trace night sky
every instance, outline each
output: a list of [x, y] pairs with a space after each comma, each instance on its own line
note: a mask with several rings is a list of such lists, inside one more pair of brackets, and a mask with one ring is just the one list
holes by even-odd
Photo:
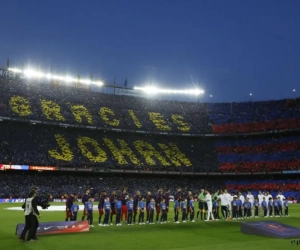
[[192, 88], [196, 86], [204, 89], [205, 93], [199, 100], [217, 102], [249, 101], [249, 94], [253, 93], [252, 100], [268, 100], [299, 96], [300, 88], [300, 0], [143, 0], [47, 0], [0, 0], [0, 66], [6, 66], [6, 58], [10, 58], [10, 67], [21, 67], [29, 65], [48, 71], [63, 74], [100, 77], [106, 83], [113, 83], [115, 79], [117, 85], [122, 85], [127, 77], [129, 87], [153, 84], [160, 87], [171, 88]]

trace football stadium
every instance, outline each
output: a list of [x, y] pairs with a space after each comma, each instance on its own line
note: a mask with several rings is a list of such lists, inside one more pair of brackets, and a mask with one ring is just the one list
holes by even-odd
[[[22, 249], [26, 247], [19, 242], [24, 225], [22, 205], [33, 186], [37, 189], [37, 196], [44, 198], [45, 209], [38, 207], [40, 215], [37, 235], [30, 249], [71, 249], [82, 246], [92, 249], [104, 248], [109, 249], [151, 249], [222, 249], [226, 247], [233, 249], [253, 249], [253, 243], [257, 249], [271, 249], [297, 245], [297, 236], [300, 219], [299, 214], [300, 185], [298, 177], [299, 171], [299, 134], [297, 130], [300, 126], [299, 99], [289, 99], [274, 101], [235, 103], [211, 103], [159, 101], [136, 96], [136, 89], [122, 88], [127, 93], [111, 95], [81, 88], [79, 78], [66, 85], [66, 78], [46, 75], [39, 71], [1, 68], [1, 103], [0, 116], [1, 120], [0, 191], [2, 229], [1, 242], [3, 249]], [[257, 228], [245, 230], [241, 227], [252, 223], [260, 223]]]

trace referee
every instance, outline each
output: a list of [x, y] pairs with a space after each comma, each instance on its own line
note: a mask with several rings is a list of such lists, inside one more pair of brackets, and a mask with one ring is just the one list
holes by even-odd
[[30, 231], [28, 232], [27, 241], [30, 242], [35, 242], [37, 238], [36, 236], [36, 232], [39, 224], [38, 221], [37, 217], [41, 218], [40, 217], [39, 210], [38, 212], [37, 205], [36, 190], [31, 190], [22, 207], [24, 209], [25, 219], [25, 226], [20, 236], [20, 241], [24, 242], [27, 231]]
[[201, 188], [200, 193], [198, 197], [199, 202], [198, 205], [198, 209], [199, 209], [197, 213], [197, 221], [199, 217], [199, 213], [200, 213], [200, 217], [202, 221], [203, 220], [203, 216], [205, 211], [206, 206], [205, 208], [205, 203], [204, 201], [205, 197], [204, 193], [204, 189], [202, 189]]

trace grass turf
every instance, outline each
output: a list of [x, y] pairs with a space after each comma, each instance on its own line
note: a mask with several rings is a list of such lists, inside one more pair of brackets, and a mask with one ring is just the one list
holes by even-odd
[[[99, 227], [96, 224], [98, 220], [98, 212], [94, 211], [94, 222], [95, 228], [91, 228], [89, 232], [73, 234], [52, 235], [42, 236], [36, 243], [20, 243], [15, 235], [16, 224], [23, 223], [24, 219], [23, 212], [4, 209], [8, 207], [21, 206], [17, 203], [12, 203], [8, 204], [0, 204], [0, 250], [7, 250], [11, 249], [16, 250], [20, 249], [67, 250], [81, 249], [96, 250], [101, 249], [112, 250], [154, 250], [202, 250], [207, 249], [220, 250], [218, 249], [226, 250], [241, 249], [245, 250], [260, 249], [266, 250], [271, 249], [297, 249], [296, 245], [291, 244], [291, 239], [278, 239], [242, 234], [240, 231], [240, 221], [199, 222], [174, 224], [173, 222], [167, 224], [143, 225], [128, 226], [125, 224], [121, 227], [112, 226], [108, 227]], [[250, 219], [246, 221], [263, 220], [273, 220], [294, 226], [299, 227], [300, 223], [300, 218], [299, 211], [300, 205], [294, 204], [289, 207], [290, 217], [263, 219]], [[64, 221], [65, 212], [61, 211], [45, 212], [41, 209], [41, 217], [40, 222], [59, 221]], [[172, 221], [173, 213], [169, 213], [168, 220]], [[51, 203], [52, 206], [59, 205], [63, 205], [58, 203]]]

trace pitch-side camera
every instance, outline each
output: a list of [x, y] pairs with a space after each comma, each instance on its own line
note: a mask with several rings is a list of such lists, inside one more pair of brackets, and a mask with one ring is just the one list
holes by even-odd
[[42, 194], [37, 196], [37, 205], [41, 207], [43, 209], [48, 209], [48, 208], [50, 205], [49, 201], [50, 195], [51, 194], [43, 193]]

